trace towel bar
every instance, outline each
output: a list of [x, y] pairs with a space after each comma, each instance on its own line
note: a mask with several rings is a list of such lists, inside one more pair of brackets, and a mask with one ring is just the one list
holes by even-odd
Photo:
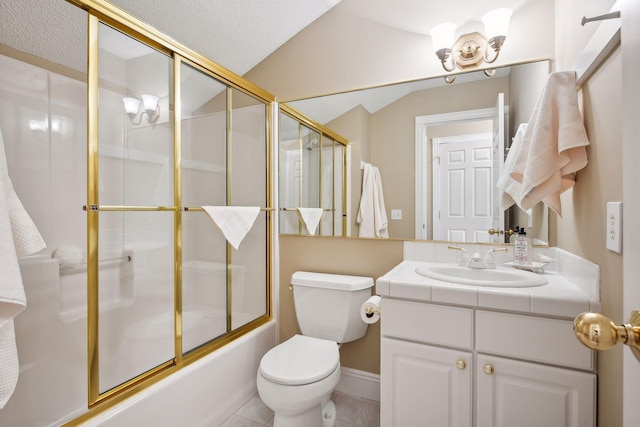
[[[296, 211], [299, 209], [295, 208], [280, 208], [280, 211]], [[335, 209], [326, 208], [322, 210], [325, 212], [334, 212], [337, 210]]]
[[[201, 207], [183, 207], [183, 209], [185, 212], [192, 211], [203, 211], [203, 208]], [[274, 209], [275, 208], [266, 207], [262, 208], [261, 206], [260, 211], [273, 211]]]

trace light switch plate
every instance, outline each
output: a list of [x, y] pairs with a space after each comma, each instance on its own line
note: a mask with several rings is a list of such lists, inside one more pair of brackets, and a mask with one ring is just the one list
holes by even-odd
[[392, 209], [391, 212], [391, 219], [394, 220], [401, 220], [402, 218], [402, 210], [400, 209]]
[[622, 253], [622, 202], [607, 202], [606, 222], [607, 220], [606, 229], [606, 248], [617, 253]]

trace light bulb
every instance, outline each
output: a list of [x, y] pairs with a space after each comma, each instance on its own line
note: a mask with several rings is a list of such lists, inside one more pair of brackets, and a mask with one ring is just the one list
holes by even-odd
[[156, 110], [158, 105], [158, 97], [154, 95], [150, 94], [144, 94], [142, 95], [141, 95], [145, 110], [148, 112], [153, 112], [154, 114]]
[[456, 25], [451, 23], [444, 23], [436, 26], [430, 32], [433, 42], [433, 46], [436, 51], [443, 49], [451, 49], [454, 42], [455, 36]]
[[128, 97], [126, 97], [121, 100], [123, 100], [125, 112], [131, 117], [133, 117], [137, 114], [139, 107], [140, 102], [141, 101], [136, 98]]
[[482, 21], [484, 23], [486, 35], [489, 39], [499, 36], [506, 36], [508, 30], [510, 18], [512, 14], [512, 10], [508, 8], [498, 8], [487, 13], [483, 16]]

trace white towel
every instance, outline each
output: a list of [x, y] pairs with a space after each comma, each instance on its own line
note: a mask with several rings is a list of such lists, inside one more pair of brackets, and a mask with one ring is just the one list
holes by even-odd
[[26, 299], [17, 257], [34, 253], [46, 247], [42, 238], [35, 225], [23, 207], [13, 188], [12, 183], [9, 177], [3, 139], [0, 131], [0, 410], [4, 407], [15, 389], [19, 372], [18, 357], [15, 339], [14, 324], [14, 317], [26, 308]]
[[315, 234], [316, 229], [322, 216], [323, 212], [323, 208], [308, 208], [298, 207], [297, 210], [310, 235]]
[[388, 223], [384, 201], [381, 177], [378, 168], [365, 163], [363, 169], [363, 187], [357, 219], [359, 226], [359, 237], [388, 237]]
[[229, 243], [237, 250], [240, 244], [253, 225], [260, 211], [259, 207], [222, 206], [221, 206], [201, 206], [222, 232]]
[[588, 162], [586, 148], [589, 142], [578, 106], [576, 87], [576, 76], [574, 71], [551, 73], [529, 121], [525, 135], [512, 172], [512, 177], [522, 183], [522, 196], [519, 205], [526, 210], [542, 200], [561, 217], [560, 194], [575, 185], [574, 173], [586, 166]]
[[531, 214], [531, 209], [527, 210], [523, 209], [520, 203], [522, 196], [522, 184], [510, 175], [513, 171], [518, 154], [522, 148], [522, 143], [528, 125], [524, 123], [519, 126], [505, 161], [503, 172], [497, 182], [497, 187], [501, 190], [500, 207], [503, 211], [515, 204], [529, 215]]

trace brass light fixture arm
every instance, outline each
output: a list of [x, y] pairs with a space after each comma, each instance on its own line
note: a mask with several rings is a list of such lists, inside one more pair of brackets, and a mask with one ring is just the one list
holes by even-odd
[[[506, 36], [496, 36], [491, 38], [488, 42], [488, 44], [491, 49], [485, 49], [484, 62], [489, 64], [494, 62], [498, 58], [501, 48], [504, 43]], [[495, 55], [490, 55], [489, 50], [493, 51]]]
[[[451, 49], [447, 48], [442, 48], [437, 51], [436, 54], [440, 60], [443, 68], [449, 72], [453, 71], [456, 67], [455, 60], [451, 54]], [[449, 63], [446, 62], [450, 59]]]

